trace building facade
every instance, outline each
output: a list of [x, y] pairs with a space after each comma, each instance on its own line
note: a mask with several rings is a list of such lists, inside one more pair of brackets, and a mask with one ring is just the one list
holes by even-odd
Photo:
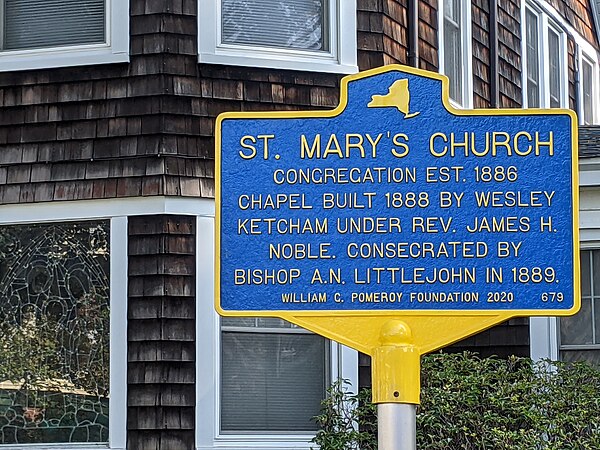
[[343, 376], [356, 386], [370, 384], [369, 358], [277, 319], [219, 319], [213, 308], [214, 244], [214, 133], [217, 114], [227, 111], [330, 109], [338, 104], [341, 76], [386, 64], [405, 64], [449, 75], [451, 100], [462, 108], [571, 108], [578, 112], [581, 126], [581, 224], [584, 309], [573, 319], [515, 319], [456, 344], [451, 350], [470, 349], [484, 354], [549, 356], [555, 358], [596, 358], [600, 343], [595, 266], [600, 265], [599, 166], [600, 78], [597, 10], [594, 2], [583, 0], [290, 0], [0, 0], [0, 448], [48, 448], [49, 443], [76, 450], [94, 444], [113, 449], [308, 449], [316, 425], [311, 421], [330, 381]]

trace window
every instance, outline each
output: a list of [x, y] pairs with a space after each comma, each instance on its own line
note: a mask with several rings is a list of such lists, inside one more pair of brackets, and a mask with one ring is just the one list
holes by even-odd
[[140, 212], [143, 202], [137, 200], [129, 202], [97, 201], [50, 202], [27, 205], [0, 205], [0, 353], [0, 449], [39, 449], [56, 448], [78, 450], [91, 446], [122, 450], [126, 447], [127, 370], [127, 308], [127, 218], [122, 215], [122, 210]]
[[581, 117], [580, 119], [582, 124], [586, 125], [590, 125], [594, 123], [594, 65], [584, 58], [583, 57], [581, 65], [581, 106], [580, 111]]
[[587, 360], [600, 366], [600, 250], [582, 250], [580, 254], [581, 270], [581, 289], [582, 303], [580, 311], [574, 316], [560, 318], [560, 358], [567, 361]]
[[128, 0], [0, 0], [0, 70], [4, 71], [128, 61], [128, 37], [129, 9]]
[[[328, 39], [329, 31], [325, 17], [327, 0], [295, 0], [284, 2], [277, 0], [222, 0], [222, 40], [223, 44], [275, 47], [274, 48], [320, 51], [329, 51]], [[268, 29], [268, 33], [263, 32]]]
[[28, 0], [4, 0], [4, 30], [2, 44], [2, 50], [18, 50], [72, 45], [105, 43], [105, 9], [104, 0], [45, 0], [44, 2]]
[[525, 7], [523, 21], [524, 25], [523, 42], [524, 65], [523, 70], [523, 93], [525, 106], [529, 108], [558, 108], [567, 106], [566, 67], [566, 41], [565, 32], [552, 22], [548, 15], [531, 7]]
[[528, 107], [540, 107], [540, 80], [539, 57], [539, 45], [538, 18], [531, 10], [527, 10], [525, 23], [526, 29], [526, 51], [525, 58], [527, 66], [526, 72], [527, 76], [526, 90], [527, 94], [527, 103]]
[[221, 351], [221, 433], [290, 432], [316, 432], [316, 423], [311, 419], [320, 412], [320, 401], [324, 398], [328, 381], [328, 352], [329, 342], [320, 336], [310, 333], [283, 320], [274, 318], [222, 318]]
[[265, 449], [290, 450], [311, 449], [310, 441], [316, 432], [316, 425], [310, 418], [319, 412], [320, 402], [330, 381], [339, 377], [349, 380], [356, 390], [358, 383], [358, 352], [314, 334], [280, 319], [264, 317], [219, 318], [214, 309], [214, 217], [197, 217], [197, 253], [199, 257], [197, 271], [197, 341], [203, 344], [196, 346], [198, 364], [196, 375], [197, 400], [196, 437], [198, 450], [221, 448], [233, 450]]
[[0, 340], [0, 433], [0, 444], [63, 443], [83, 442], [90, 443], [107, 443], [109, 439], [110, 345], [109, 335], [110, 323], [109, 297], [110, 249], [109, 221], [94, 221], [0, 226]]
[[201, 3], [203, 13], [199, 15], [199, 62], [236, 65], [342, 73], [353, 73], [357, 71], [356, 62], [356, 0], [294, 0], [283, 2], [279, 0], [208, 0]]
[[440, 35], [444, 37], [440, 50], [440, 71], [448, 76], [450, 82], [449, 93], [450, 99], [460, 106], [467, 108], [472, 107], [472, 91], [471, 32], [471, 25], [470, 8], [465, 3], [458, 0], [443, 0]]
[[561, 106], [562, 98], [561, 62], [561, 36], [550, 28], [548, 31], [548, 54], [549, 76], [549, 91], [550, 99], [549, 106], [552, 108], [557, 108]]

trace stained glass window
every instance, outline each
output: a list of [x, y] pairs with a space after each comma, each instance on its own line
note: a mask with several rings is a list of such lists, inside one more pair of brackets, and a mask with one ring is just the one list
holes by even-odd
[[52, 224], [0, 226], [0, 444], [91, 442], [108, 442], [109, 350], [109, 223], [105, 221]]

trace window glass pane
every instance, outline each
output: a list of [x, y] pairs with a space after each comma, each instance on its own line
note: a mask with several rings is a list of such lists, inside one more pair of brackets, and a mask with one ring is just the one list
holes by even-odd
[[105, 42], [105, 0], [4, 0], [5, 27], [4, 32], [4, 50], [27, 49], [83, 44], [101, 43]]
[[526, 51], [527, 73], [527, 89], [528, 107], [540, 107], [539, 86], [539, 60], [538, 31], [537, 16], [530, 11], [527, 11], [526, 16]]
[[593, 319], [594, 321], [594, 334], [595, 344], [600, 344], [600, 298], [595, 298], [594, 301]]
[[0, 362], [0, 443], [7, 444], [86, 442], [108, 442], [109, 353], [109, 234], [108, 221], [59, 224], [0, 226]]
[[235, 327], [252, 328], [258, 331], [264, 328], [289, 328], [302, 329], [286, 320], [278, 319], [274, 317], [221, 317], [221, 326], [224, 328], [231, 328]]
[[591, 255], [592, 251], [581, 251], [580, 253], [581, 269], [581, 286], [582, 296], [587, 297], [591, 296], [591, 268], [590, 263]]
[[327, 341], [322, 337], [312, 334], [254, 333], [222, 331], [221, 387], [221, 430], [226, 433], [303, 432], [316, 430], [316, 425], [312, 418], [319, 413], [321, 400], [324, 398], [327, 380]]
[[549, 52], [548, 57], [550, 74], [549, 72], [550, 92], [550, 107], [560, 107], [561, 95], [561, 80], [560, 47], [560, 36], [551, 30], [548, 30], [548, 34]]
[[564, 317], [560, 319], [560, 323], [561, 345], [588, 345], [593, 344], [593, 335], [592, 326], [593, 322], [592, 317], [592, 302], [588, 299], [582, 299], [582, 303], [580, 311], [575, 316]]
[[462, 77], [463, 69], [461, 31], [461, 18], [460, 2], [453, 0], [444, 2], [445, 7], [444, 12], [444, 73], [448, 76], [450, 83], [450, 98], [462, 104], [462, 98], [463, 82]]
[[594, 250], [590, 253], [592, 253], [592, 258], [590, 275], [592, 279], [593, 286], [593, 290], [592, 294], [595, 298], [600, 296], [600, 250]]
[[222, 0], [222, 42], [228, 44], [253, 45], [286, 48], [325, 51], [329, 51], [327, 39], [328, 30], [325, 25], [326, 21], [327, 0]]
[[586, 361], [595, 366], [600, 367], [600, 350], [564, 350], [560, 352], [560, 356], [561, 360], [568, 362]]
[[299, 327], [287, 321], [281, 319], [269, 317], [221, 317], [221, 324], [223, 328], [241, 327], [248, 328], [254, 328], [258, 330], [265, 328], [275, 329], [282, 328], [293, 328], [298, 329]]
[[460, 17], [461, 11], [460, 4], [460, 0], [446, 0], [444, 3], [444, 14], [447, 19], [453, 22], [460, 27]]
[[224, 327], [228, 326], [229, 327], [256, 327], [256, 318], [244, 317], [221, 317], [221, 325]]
[[583, 60], [582, 67], [582, 85], [583, 107], [583, 114], [584, 112], [583, 122], [588, 125], [593, 123], [593, 87], [593, 70], [591, 65], [584, 61]]

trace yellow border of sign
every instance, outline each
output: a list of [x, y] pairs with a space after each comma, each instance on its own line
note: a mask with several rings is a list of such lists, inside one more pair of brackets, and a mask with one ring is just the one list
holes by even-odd
[[[465, 318], [469, 317], [494, 318], [494, 323], [479, 328], [458, 338], [470, 335], [501, 321], [518, 316], [565, 316], [574, 314], [580, 309], [579, 226], [578, 138], [577, 117], [573, 111], [565, 109], [488, 109], [462, 110], [454, 108], [449, 101], [449, 79], [444, 75], [415, 68], [398, 65], [388, 65], [344, 77], [341, 81], [340, 92], [340, 103], [335, 109], [323, 111], [240, 112], [227, 112], [219, 115], [216, 122], [215, 139], [215, 188], [216, 215], [215, 220], [215, 308], [221, 316], [260, 316], [279, 317], [306, 327], [315, 331], [319, 329], [316, 318], [325, 318], [329, 321], [338, 316], [349, 317], [379, 317], [388, 318], [401, 316], [405, 318], [413, 316], [417, 318], [438, 317]], [[483, 116], [567, 115], [571, 117], [572, 135], [572, 177], [573, 215], [574, 307], [568, 310], [487, 310], [469, 311], [420, 310], [416, 311], [394, 310], [360, 311], [355, 310], [289, 311], [274, 310], [262, 311], [225, 311], [220, 307], [221, 193], [221, 130], [222, 122], [227, 119], [272, 118], [276, 119], [291, 118], [329, 118], [339, 116], [344, 110], [348, 101], [348, 84], [352, 81], [370, 77], [392, 71], [398, 71], [442, 81], [442, 104], [448, 112], [457, 116]], [[350, 342], [343, 336], [333, 336], [330, 331], [326, 336], [344, 343]], [[482, 325], [487, 321], [482, 319]], [[346, 327], [340, 324], [341, 329]]]

